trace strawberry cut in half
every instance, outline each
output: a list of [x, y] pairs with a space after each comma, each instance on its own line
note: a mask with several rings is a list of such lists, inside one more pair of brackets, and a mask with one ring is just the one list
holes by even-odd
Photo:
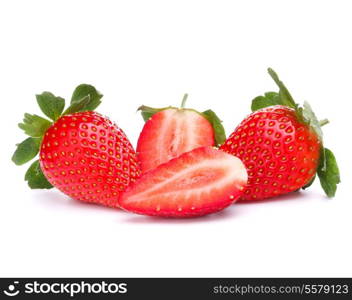
[[301, 188], [306, 189], [313, 183], [314, 179], [318, 177], [322, 187], [328, 197], [334, 197], [340, 178], [339, 169], [334, 154], [323, 144], [323, 137], [322, 126], [328, 123], [326, 119], [319, 121], [307, 101], [303, 106], [298, 105], [294, 100], [286, 87], [272, 69], [268, 69], [270, 75], [279, 87], [279, 92], [268, 92], [261, 96], [256, 97], [252, 102], [252, 114], [245, 118], [220, 148], [221, 150], [239, 157], [247, 167], [249, 179], [241, 200], [260, 200], [295, 191]]
[[137, 153], [141, 166], [142, 172], [146, 172], [155, 168], [161, 164], [166, 162], [184, 153], [199, 147], [219, 145], [225, 141], [225, 132], [220, 120], [214, 112], [210, 110], [205, 111], [201, 113], [193, 109], [188, 109], [184, 108], [187, 97], [187, 93], [183, 99], [181, 108], [171, 107], [167, 107], [159, 109], [143, 106], [139, 108], [146, 123], [139, 137], [137, 145]]
[[153, 216], [170, 217], [189, 217], [200, 216], [220, 211], [236, 201], [240, 197], [247, 182], [247, 173], [244, 164], [236, 157], [214, 148], [209, 146], [198, 148], [177, 157], [144, 174], [122, 194], [119, 200], [120, 206], [124, 209], [135, 213]]

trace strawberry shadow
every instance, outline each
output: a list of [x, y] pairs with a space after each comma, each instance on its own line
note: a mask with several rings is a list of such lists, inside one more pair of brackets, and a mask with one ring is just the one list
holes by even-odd
[[116, 212], [126, 212], [120, 209], [108, 207], [101, 205], [93, 203], [88, 203], [73, 199], [57, 190], [52, 190], [48, 191], [38, 191], [35, 196], [35, 201], [40, 203], [44, 208], [56, 209], [65, 208], [69, 208], [67, 209], [73, 208], [78, 210], [101, 211], [110, 212], [116, 214]]
[[231, 206], [222, 211], [204, 216], [185, 218], [170, 218], [153, 216], [148, 216], [133, 214], [125, 220], [127, 223], [142, 224], [189, 224], [193, 223], [214, 222], [218, 222], [223, 221], [229, 219], [236, 218], [236, 216], [239, 212], [235, 207]]
[[133, 214], [118, 208], [112, 208], [96, 204], [82, 202], [69, 197], [56, 190], [50, 190], [42, 191], [34, 191], [34, 201], [38, 202], [44, 209], [71, 209], [93, 213], [121, 214], [117, 222], [121, 223], [121, 222], [133, 224], [187, 224], [209, 222], [221, 222], [242, 217], [244, 215], [249, 213], [248, 208], [253, 205], [267, 205], [275, 203], [294, 201], [306, 201], [315, 196], [315, 193], [300, 191], [278, 196], [277, 197], [253, 201], [239, 201], [220, 212], [204, 216], [188, 218], [173, 218], [155, 217]]
[[300, 191], [296, 191], [290, 193], [260, 200], [249, 200], [251, 201], [245, 200], [239, 201], [234, 204], [237, 205], [255, 205], [262, 204], [280, 202], [285, 201], [301, 201], [306, 198], [310, 198], [311, 195], [309, 195], [310, 193]]
[[[217, 213], [199, 217], [185, 218], [172, 218], [156, 217], [134, 214], [119, 208], [113, 208], [100, 205], [93, 203], [88, 203], [73, 199], [57, 190], [42, 190], [38, 191], [34, 191], [34, 201], [41, 205], [45, 209], [55, 210], [56, 209], [70, 209], [93, 212], [103, 212], [107, 213], [120, 214], [127, 217], [124, 221], [131, 223], [151, 224], [160, 223], [164, 224], [168, 223], [172, 224], [185, 223], [194, 223], [214, 221], [235, 217], [238, 212], [231, 206], [224, 210]], [[120, 218], [117, 222], [121, 222]]]

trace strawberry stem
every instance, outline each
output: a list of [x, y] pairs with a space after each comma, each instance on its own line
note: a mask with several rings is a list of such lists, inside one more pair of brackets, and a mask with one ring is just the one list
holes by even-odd
[[181, 104], [181, 108], [182, 110], [185, 106], [188, 96], [188, 95], [189, 94], [185, 93], [182, 100]]
[[321, 127], [329, 123], [329, 120], [327, 119], [322, 119], [324, 120], [321, 120], [320, 119], [319, 124]]

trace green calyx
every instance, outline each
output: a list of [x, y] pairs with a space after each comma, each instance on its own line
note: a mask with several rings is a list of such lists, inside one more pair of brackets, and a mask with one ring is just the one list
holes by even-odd
[[155, 114], [161, 111], [168, 109], [177, 109], [177, 107], [167, 106], [169, 107], [157, 108], [153, 108], [148, 106], [142, 105], [136, 110], [141, 112], [141, 115], [144, 121], [146, 122]]
[[213, 128], [214, 132], [214, 137], [216, 145], [218, 146], [224, 143], [226, 139], [226, 135], [222, 122], [215, 112], [210, 109], [202, 112], [199, 112], [193, 109], [189, 109], [185, 108], [186, 102], [189, 94], [184, 94], [181, 104], [180, 108], [175, 107], [171, 106], [160, 108], [154, 108], [147, 106], [141, 105], [136, 111], [140, 111], [143, 119], [146, 123], [154, 114], [164, 110], [171, 109], [188, 110], [193, 111], [199, 114], [209, 121]]
[[[295, 110], [299, 122], [308, 125], [315, 132], [321, 143], [321, 151], [317, 173], [322, 187], [328, 197], [334, 197], [337, 189], [337, 185], [340, 181], [339, 169], [334, 154], [328, 148], [324, 148], [323, 141], [323, 134], [322, 127], [330, 122], [326, 119], [324, 119], [319, 121], [311, 107], [307, 101], [301, 106], [295, 102], [287, 88], [279, 78], [276, 72], [269, 67], [267, 71], [279, 88], [279, 92], [266, 92], [263, 96], [259, 96], [253, 99], [251, 107], [252, 111], [256, 111], [263, 108], [275, 105], [281, 105], [289, 107]], [[304, 189], [308, 188], [313, 182], [316, 176], [314, 176], [310, 182], [302, 188]]]
[[[93, 86], [86, 84], [82, 84], [77, 86], [72, 95], [70, 104], [65, 111], [65, 100], [49, 92], [43, 92], [42, 94], [36, 95], [36, 99], [39, 106], [44, 115], [49, 118], [49, 120], [38, 115], [25, 113], [24, 116], [23, 122], [18, 124], [19, 128], [23, 130], [25, 134], [29, 136], [23, 142], [19, 143], [12, 157], [12, 161], [17, 165], [22, 165], [30, 161], [36, 157], [39, 152], [42, 139], [45, 133], [51, 125], [57, 121], [61, 116], [86, 111], [93, 111], [101, 102], [102, 96]], [[33, 189], [48, 189], [53, 187], [45, 177], [40, 167], [39, 160], [37, 160], [31, 164], [25, 175], [25, 179], [28, 183], [29, 187]]]

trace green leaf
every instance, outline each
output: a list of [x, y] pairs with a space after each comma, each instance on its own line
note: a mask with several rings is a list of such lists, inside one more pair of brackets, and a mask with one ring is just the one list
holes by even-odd
[[101, 101], [100, 99], [104, 96], [98, 92], [93, 86], [86, 84], [80, 84], [82, 85], [77, 86], [73, 93], [70, 106], [66, 109], [63, 115], [72, 114], [78, 112], [88, 111], [92, 111], [100, 105]]
[[292, 108], [296, 111], [296, 115], [298, 119], [301, 123], [305, 123], [305, 121], [303, 115], [303, 108], [300, 107], [294, 100], [287, 88], [284, 84], [279, 78], [277, 74], [273, 69], [269, 68], [268, 67], [268, 72], [279, 88], [279, 91], [280, 105], [286, 106]]
[[280, 105], [281, 103], [281, 101], [278, 93], [274, 92], [268, 92], [263, 95], [265, 96], [259, 96], [253, 99], [252, 102], [251, 109], [253, 112], [263, 108], [275, 105]]
[[53, 187], [44, 175], [40, 166], [39, 160], [35, 160], [37, 161], [33, 162], [27, 171], [25, 175], [25, 181], [27, 181], [30, 188], [33, 189], [49, 189], [53, 188]]
[[321, 127], [320, 122], [317, 118], [310, 105], [307, 101], [305, 101], [303, 107], [302, 113], [305, 120], [313, 129], [321, 141], [322, 141], [323, 137], [323, 133]]
[[273, 69], [269, 68], [268, 67], [268, 72], [269, 74], [278, 86], [279, 88], [279, 93], [281, 104], [296, 109], [297, 105], [292, 97], [290, 93], [286, 87], [283, 83], [279, 78], [277, 74]]
[[24, 116], [23, 123], [19, 123], [18, 126], [28, 135], [32, 137], [42, 137], [48, 128], [50, 127], [52, 123], [46, 119], [43, 118], [37, 115], [33, 115], [26, 113], [25, 112]]
[[274, 101], [278, 103], [280, 102], [280, 99], [277, 97], [279, 96], [277, 92], [269, 91], [270, 92], [266, 92], [264, 95], [264, 97], [271, 101]]
[[38, 154], [41, 140], [42, 139], [29, 137], [21, 143], [17, 144], [17, 148], [12, 157], [12, 161], [17, 165], [21, 165], [29, 161], [35, 157]]
[[63, 111], [65, 105], [65, 101], [64, 99], [60, 97], [56, 97], [56, 96], [49, 92], [43, 92], [42, 94], [38, 95], [36, 95], [37, 102], [40, 108], [45, 115], [54, 121], [56, 121], [60, 116]]
[[63, 114], [64, 115], [71, 114], [84, 111], [87, 111], [86, 108], [89, 104], [90, 100], [90, 96], [88, 95], [83, 98], [74, 102], [67, 108]]
[[145, 122], [149, 120], [155, 113], [168, 109], [177, 109], [174, 107], [170, 107], [172, 106], [161, 108], [154, 108], [147, 106], [141, 105], [137, 110], [137, 111], [141, 111], [141, 116], [142, 114], [143, 119]]
[[100, 105], [101, 101], [100, 99], [104, 96], [96, 90], [96, 88], [91, 85], [87, 84], [79, 84], [81, 85], [77, 86], [73, 93], [71, 100], [71, 105], [78, 101], [81, 101], [82, 98], [84, 98], [89, 95], [90, 97], [89, 101], [84, 108], [84, 111], [92, 111], [94, 110]]
[[332, 151], [327, 148], [323, 149], [324, 154], [321, 158], [317, 173], [322, 187], [328, 197], [334, 197], [337, 189], [337, 184], [341, 183], [339, 169], [337, 164], [336, 159]]
[[211, 110], [207, 110], [203, 112], [202, 113], [202, 114], [211, 124], [214, 130], [215, 137], [215, 141], [218, 146], [224, 143], [226, 139], [226, 136], [224, 128], [222, 124], [222, 122], [216, 114], [216, 113]]
[[[308, 125], [314, 130], [321, 142], [323, 135], [321, 128], [324, 125], [328, 123], [328, 120], [324, 120], [320, 123], [317, 118], [308, 102], [305, 101], [303, 107], [300, 106], [295, 102], [287, 88], [279, 78], [276, 72], [272, 68], [268, 68], [269, 73], [272, 78], [279, 87], [279, 104], [293, 108], [296, 112], [296, 115], [299, 121]], [[259, 101], [261, 100], [256, 100]]]

